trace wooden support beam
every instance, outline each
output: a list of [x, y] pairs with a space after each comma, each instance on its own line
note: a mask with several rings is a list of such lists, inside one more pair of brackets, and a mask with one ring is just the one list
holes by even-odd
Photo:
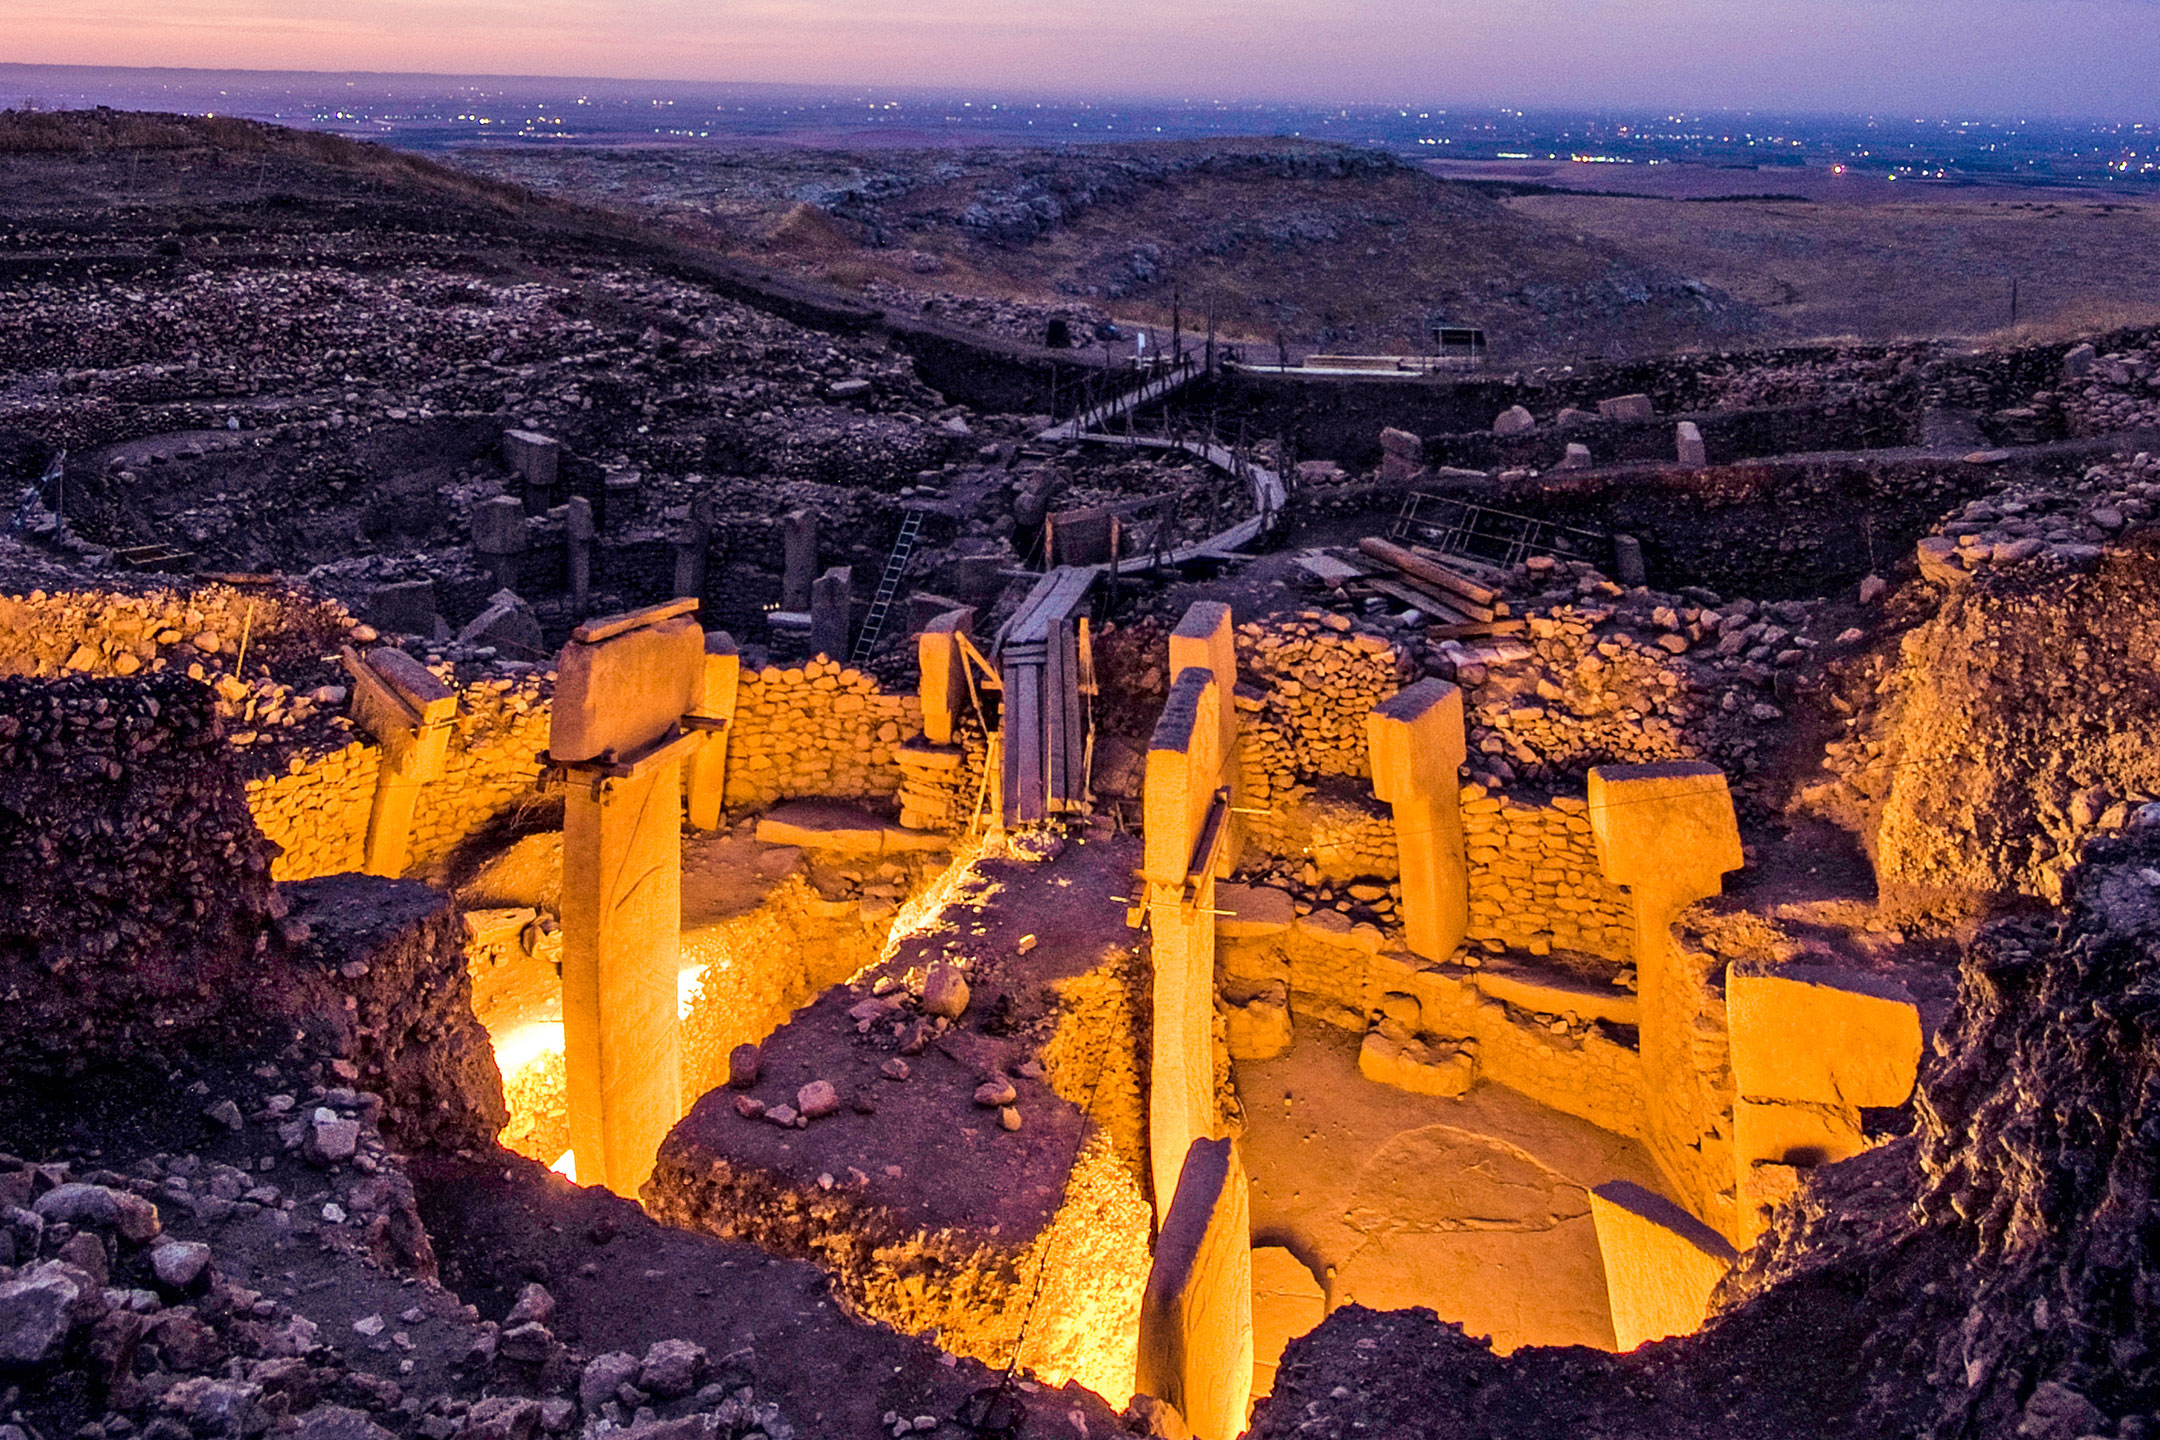
[[1471, 611], [1473, 619], [1493, 619], [1492, 606], [1499, 597], [1496, 591], [1467, 578], [1443, 564], [1418, 555], [1403, 547], [1376, 536], [1368, 536], [1359, 541], [1359, 551], [1402, 572], [1460, 597], [1460, 607]]

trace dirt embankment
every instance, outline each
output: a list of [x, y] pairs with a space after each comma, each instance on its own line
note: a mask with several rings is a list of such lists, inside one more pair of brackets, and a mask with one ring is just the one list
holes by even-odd
[[1844, 677], [1864, 708], [1850, 740], [1837, 744], [1831, 762], [1841, 780], [1809, 792], [1808, 803], [1856, 828], [1873, 855], [1885, 907], [1902, 915], [1954, 918], [2016, 900], [2056, 900], [2087, 836], [2122, 829], [2139, 806], [2160, 795], [2160, 758], [2150, 746], [2149, 720], [2160, 700], [2151, 658], [2160, 648], [2160, 538], [2147, 534], [2102, 554], [2083, 569], [2044, 564], [1989, 570], [1943, 596], [1935, 613], [1906, 632], [1895, 655], [1879, 654]]

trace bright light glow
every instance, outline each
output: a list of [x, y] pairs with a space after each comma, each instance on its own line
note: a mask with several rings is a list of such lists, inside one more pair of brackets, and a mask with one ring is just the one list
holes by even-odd
[[562, 1175], [574, 1183], [577, 1177], [576, 1172], [575, 1155], [574, 1150], [564, 1152], [550, 1168], [554, 1172]]
[[561, 1053], [565, 1047], [563, 1024], [559, 1022], [536, 1022], [516, 1027], [495, 1038], [493, 1043], [499, 1071], [506, 1079], [551, 1054]]

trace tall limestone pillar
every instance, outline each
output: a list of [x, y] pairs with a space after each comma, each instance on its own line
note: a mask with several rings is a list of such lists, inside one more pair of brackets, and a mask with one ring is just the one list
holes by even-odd
[[680, 800], [683, 762], [703, 738], [680, 725], [701, 703], [706, 664], [704, 637], [692, 616], [696, 600], [591, 621], [574, 632], [559, 658], [548, 762], [566, 778], [563, 898], [563, 1014], [572, 1147], [579, 1181], [633, 1197], [649, 1172], [660, 1143], [681, 1112], [678, 987], [681, 904]]
[[1228, 822], [1218, 706], [1229, 702], [1207, 670], [1190, 666], [1176, 675], [1147, 758], [1144, 786], [1144, 861], [1153, 981], [1149, 1123], [1151, 1167], [1159, 1219], [1167, 1213], [1192, 1141], [1214, 1135], [1217, 1124], [1213, 1046], [1216, 861]]
[[[1233, 808], [1238, 802], [1236, 779], [1237, 710], [1233, 698], [1238, 677], [1231, 607], [1225, 603], [1202, 601], [1191, 605], [1168, 640], [1168, 674], [1174, 677], [1189, 667], [1206, 670], [1216, 682], [1218, 743], [1216, 753], [1231, 790]], [[1241, 841], [1241, 824], [1233, 811], [1220, 851], [1216, 874], [1226, 876], [1234, 870]]]
[[740, 657], [736, 644], [726, 631], [709, 631], [704, 636], [704, 682], [701, 702], [684, 719], [684, 728], [702, 732], [703, 738], [691, 756], [687, 801], [688, 819], [694, 827], [708, 831], [718, 827], [724, 807], [728, 752], [739, 693]]
[[1234, 1440], [1246, 1430], [1254, 1362], [1250, 1200], [1249, 1185], [1233, 1140], [1200, 1138], [1191, 1143], [1177, 1179], [1175, 1198], [1161, 1229], [1142, 1302], [1135, 1390], [1174, 1405], [1197, 1440]]
[[1686, 906], [1720, 892], [1723, 875], [1744, 864], [1737, 823], [1724, 774], [1708, 763], [1682, 761], [1644, 765], [1595, 767], [1588, 775], [1588, 813], [1604, 877], [1628, 890], [1635, 915], [1634, 953], [1641, 1010], [1640, 1047], [1646, 1083], [1646, 1145], [1672, 1189], [1698, 1216], [1731, 1239], [1738, 1233], [1729, 1128], [1726, 1121], [1732, 1089], [1721, 1008], [1704, 974], [1680, 952], [1670, 929]]
[[1400, 864], [1406, 944], [1411, 953], [1430, 960], [1447, 960], [1464, 940], [1468, 920], [1467, 855], [1462, 825], [1459, 769], [1466, 755], [1462, 694], [1455, 684], [1428, 678], [1404, 689], [1369, 713], [1366, 723], [1375, 797], [1391, 805]]

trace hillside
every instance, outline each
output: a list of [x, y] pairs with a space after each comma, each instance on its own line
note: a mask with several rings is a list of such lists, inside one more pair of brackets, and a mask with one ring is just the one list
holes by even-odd
[[1049, 309], [1169, 327], [1177, 303], [1188, 333], [1203, 328], [1211, 304], [1221, 331], [1271, 351], [1279, 333], [1295, 355], [1314, 350], [1406, 352], [1424, 348], [1428, 318], [1487, 328], [1498, 354], [1514, 357], [1636, 354], [1725, 341], [1761, 330], [1758, 311], [1673, 269], [1638, 263], [1610, 244], [1516, 212], [1477, 188], [1444, 182], [1378, 152], [1284, 140], [1034, 149], [848, 152], [765, 149], [491, 150], [457, 157], [469, 169], [582, 201], [636, 209], [741, 251], [789, 262], [800, 276], [865, 291], [889, 305], [928, 308], [999, 328], [1036, 329]]

